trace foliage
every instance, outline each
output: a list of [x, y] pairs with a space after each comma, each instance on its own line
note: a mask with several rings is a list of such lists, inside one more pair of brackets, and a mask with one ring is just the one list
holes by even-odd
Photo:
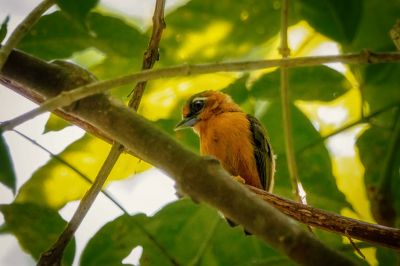
[[2, 134], [0, 136], [0, 169], [2, 169], [0, 173], [0, 182], [12, 190], [14, 194], [16, 190], [16, 178], [12, 161], [7, 144], [6, 143]]
[[[342, 66], [339, 71], [331, 66], [321, 66], [289, 69], [290, 107], [293, 123], [293, 136], [300, 176], [311, 205], [338, 213], [346, 212], [355, 218], [373, 220], [392, 226], [399, 226], [400, 217], [399, 174], [400, 161], [398, 136], [400, 96], [398, 92], [399, 63], [363, 66]], [[80, 260], [82, 265], [120, 264], [133, 248], [142, 246], [144, 251], [140, 261], [141, 265], [169, 265], [171, 258], [181, 265], [193, 264], [210, 265], [253, 265], [268, 264], [291, 265], [289, 261], [254, 237], [245, 237], [239, 229], [229, 229], [218, 215], [207, 207], [194, 205], [186, 200], [167, 206], [151, 218], [140, 214], [133, 216], [123, 215], [103, 227], [88, 243]], [[281, 2], [248, 0], [239, 2], [192, 0], [171, 8], [166, 18], [167, 27], [161, 41], [159, 65], [268, 58], [275, 56], [278, 46]], [[149, 31], [139, 31], [145, 26], [103, 7], [97, 7], [97, 1], [70, 1], [58, 0], [60, 10], [43, 16], [19, 45], [19, 49], [46, 60], [70, 59], [87, 68], [100, 79], [112, 78], [138, 70], [141, 65], [141, 59], [149, 38]], [[236, 74], [211, 74], [186, 78], [173, 78], [149, 82], [139, 112], [192, 149], [198, 150], [198, 138], [191, 132], [174, 132], [173, 127], [180, 118], [179, 110], [189, 95], [207, 89], [225, 90], [245, 110], [259, 118], [269, 131], [274, 149], [278, 155], [276, 193], [288, 197], [292, 196], [285, 155], [279, 87], [280, 82], [279, 69]], [[394, 51], [388, 32], [400, 14], [400, 1], [356, 0], [292, 1], [289, 11], [291, 28], [288, 36], [297, 36], [301, 28], [301, 36], [291, 41], [292, 55], [309, 55], [322, 45], [336, 44], [340, 52], [358, 52], [363, 49], [378, 51]], [[37, 170], [19, 190], [15, 203], [0, 208], [5, 216], [5, 227], [19, 239], [21, 246], [35, 258], [48, 247], [64, 223], [57, 214], [58, 210], [70, 201], [81, 198], [88, 185], [76, 172], [52, 158]], [[85, 136], [65, 149], [60, 156], [93, 179], [109, 149], [108, 145], [90, 136]], [[116, 166], [110, 181], [146, 170], [149, 166], [126, 154]], [[337, 131], [339, 137], [346, 137], [350, 131], [341, 132], [340, 127], [357, 120], [356, 132], [350, 139], [357, 144], [348, 146], [346, 155], [335, 152], [341, 143], [330, 139], [324, 143], [322, 136]], [[1, 168], [0, 181], [14, 191], [15, 179], [5, 142], [0, 139]], [[396, 265], [396, 257], [391, 251], [379, 249], [364, 251], [370, 264]], [[337, 248], [343, 247], [342, 238], [336, 235], [317, 231], [318, 237], [328, 245]], [[69, 125], [51, 116], [45, 131], [57, 131]], [[111, 94], [125, 101], [131, 87], [124, 87], [112, 90]], [[346, 114], [340, 120], [322, 114], [323, 110], [341, 110]], [[38, 232], [23, 232], [24, 227], [34, 223]], [[381, 113], [368, 120], [362, 119], [375, 111]], [[374, 197], [377, 190], [383, 191], [384, 199]], [[71, 248], [65, 262], [70, 263], [73, 252]], [[1, 37], [6, 27], [7, 19], [1, 27]], [[34, 247], [30, 244], [39, 239], [43, 240]], [[350, 177], [343, 173], [360, 173]]]
[[[139, 245], [143, 247], [144, 251], [140, 261], [140, 265], [257, 265], [275, 263], [282, 265], [293, 265], [287, 258], [277, 253], [267, 246], [260, 240], [254, 237], [243, 237], [242, 228], [231, 229], [221, 216], [215, 211], [204, 205], [196, 206], [191, 201], [186, 199], [166, 206], [152, 218], [141, 214], [133, 216], [123, 215], [103, 227], [91, 240], [86, 247], [82, 255], [81, 261], [82, 265], [113, 265], [118, 264], [128, 255], [131, 250]], [[236, 243], [228, 249], [224, 247], [224, 243]], [[98, 250], [102, 250], [102, 254], [98, 256]]]

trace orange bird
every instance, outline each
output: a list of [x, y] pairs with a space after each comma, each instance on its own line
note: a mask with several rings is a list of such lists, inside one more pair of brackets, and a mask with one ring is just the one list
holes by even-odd
[[274, 183], [275, 163], [275, 158], [266, 131], [258, 120], [254, 117], [243, 112], [237, 104], [232, 101], [231, 97], [223, 93], [216, 91], [204, 91], [190, 97], [183, 108], [183, 120], [176, 126], [176, 130], [187, 128], [193, 128], [200, 138], [200, 151], [202, 155], [211, 155], [217, 158], [225, 169], [237, 180], [264, 190], [271, 191]]

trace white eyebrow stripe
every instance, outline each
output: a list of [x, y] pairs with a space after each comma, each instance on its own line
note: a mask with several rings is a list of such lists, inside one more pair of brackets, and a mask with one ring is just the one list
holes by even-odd
[[208, 98], [206, 97], [197, 97], [193, 99], [192, 102], [198, 101], [199, 100], [203, 100], [204, 101]]

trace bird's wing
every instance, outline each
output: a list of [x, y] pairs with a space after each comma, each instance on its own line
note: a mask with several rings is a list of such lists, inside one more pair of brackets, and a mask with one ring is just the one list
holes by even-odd
[[250, 130], [252, 134], [254, 147], [254, 156], [256, 161], [257, 169], [260, 179], [262, 185], [264, 189], [268, 191], [272, 191], [274, 181], [275, 165], [275, 160], [270, 141], [266, 131], [258, 120], [254, 117], [250, 115], [247, 115], [247, 118], [250, 124]]

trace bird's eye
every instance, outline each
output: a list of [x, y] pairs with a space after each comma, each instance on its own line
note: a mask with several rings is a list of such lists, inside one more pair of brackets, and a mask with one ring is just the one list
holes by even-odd
[[191, 109], [192, 113], [198, 113], [204, 106], [204, 102], [205, 104], [204, 100], [196, 100], [192, 102]]

